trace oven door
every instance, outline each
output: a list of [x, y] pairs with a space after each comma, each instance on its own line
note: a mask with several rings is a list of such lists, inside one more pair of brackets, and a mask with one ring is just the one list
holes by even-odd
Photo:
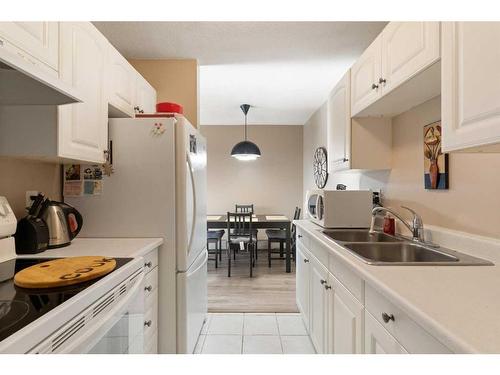
[[97, 301], [35, 348], [31, 353], [113, 354], [144, 353], [144, 339], [143, 335], [144, 325], [144, 273], [142, 270], [120, 284]]

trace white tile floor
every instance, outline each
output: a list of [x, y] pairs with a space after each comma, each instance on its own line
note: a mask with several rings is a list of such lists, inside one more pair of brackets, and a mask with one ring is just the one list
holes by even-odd
[[305, 327], [299, 314], [283, 314], [245, 313], [233, 313], [229, 314], [209, 314], [200, 336], [194, 354], [314, 354], [315, 350], [307, 334]]

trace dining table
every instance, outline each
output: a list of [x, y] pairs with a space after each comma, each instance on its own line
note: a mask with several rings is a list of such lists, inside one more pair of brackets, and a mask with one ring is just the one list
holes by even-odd
[[[286, 232], [285, 261], [286, 272], [291, 273], [291, 220], [286, 215], [278, 214], [254, 214], [252, 217], [252, 229], [279, 229], [287, 231]], [[215, 214], [213, 215], [207, 215], [207, 229], [227, 229], [228, 226], [227, 221], [227, 214]], [[231, 222], [231, 228], [234, 228], [234, 222]]]

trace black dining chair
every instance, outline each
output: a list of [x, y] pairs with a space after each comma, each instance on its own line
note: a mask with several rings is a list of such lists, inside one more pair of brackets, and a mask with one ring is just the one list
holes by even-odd
[[229, 250], [228, 257], [228, 277], [231, 277], [231, 249], [234, 255], [235, 250], [239, 249], [242, 247], [246, 249], [249, 253], [249, 257], [250, 277], [253, 277], [253, 268], [255, 265], [255, 254], [257, 237], [252, 232], [252, 213], [232, 213], [228, 212], [227, 215], [228, 249]]
[[[254, 204], [235, 204], [235, 213], [249, 213], [254, 214]], [[256, 240], [255, 247], [256, 245], [255, 252], [255, 256], [257, 260], [258, 258], [258, 240]], [[253, 228], [252, 231], [256, 238], [258, 238], [258, 229]], [[234, 253], [234, 258], [236, 255], [236, 253]]]
[[[218, 268], [218, 263], [220, 259], [221, 261], [222, 245], [222, 239], [225, 233], [225, 230], [210, 230], [208, 231], [207, 232], [207, 250], [209, 255], [214, 254], [215, 254], [215, 268]], [[210, 244], [214, 244], [216, 246], [212, 249], [210, 249]]]
[[[281, 229], [267, 229], [266, 233], [268, 240], [268, 267], [271, 267], [271, 259], [283, 259], [284, 251], [284, 246], [287, 240], [286, 235], [286, 231]], [[296, 228], [294, 224], [292, 224], [291, 233], [291, 249], [290, 249], [294, 262], [295, 260]], [[271, 247], [272, 243], [279, 243], [280, 248], [279, 252], [280, 256], [279, 258], [272, 258], [272, 251]], [[295, 209], [293, 220], [297, 220], [300, 219], [301, 210], [298, 206]]]

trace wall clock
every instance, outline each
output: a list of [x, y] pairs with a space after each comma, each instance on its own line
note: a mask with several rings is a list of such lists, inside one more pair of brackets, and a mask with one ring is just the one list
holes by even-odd
[[318, 147], [314, 154], [313, 167], [313, 171], [315, 182], [317, 187], [321, 189], [325, 187], [328, 178], [327, 165], [327, 153], [325, 147]]

